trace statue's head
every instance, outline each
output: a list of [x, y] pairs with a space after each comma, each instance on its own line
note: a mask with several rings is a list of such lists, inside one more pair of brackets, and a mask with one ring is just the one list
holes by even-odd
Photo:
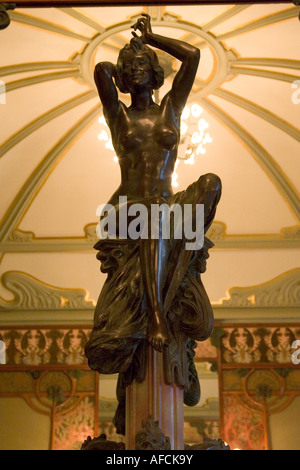
[[147, 87], [153, 90], [160, 88], [164, 81], [164, 70], [159, 64], [157, 54], [150, 48], [138, 37], [133, 37], [130, 42], [120, 51], [116, 68], [116, 84], [120, 91], [124, 93], [128, 93], [140, 86]]

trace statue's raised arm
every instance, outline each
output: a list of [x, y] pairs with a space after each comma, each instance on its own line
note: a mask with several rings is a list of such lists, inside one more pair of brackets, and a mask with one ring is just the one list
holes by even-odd
[[[140, 38], [144, 43], [166, 52], [182, 62], [181, 66], [174, 79], [171, 90], [165, 97], [166, 98], [170, 97], [175, 111], [177, 114], [181, 114], [192, 88], [198, 68], [200, 57], [200, 50], [197, 48], [185, 42], [175, 39], [165, 37], [152, 32], [151, 23], [151, 17], [147, 14], [141, 14], [143, 15], [132, 27], [134, 31], [139, 30], [141, 34]], [[135, 31], [133, 34], [136, 35]]]

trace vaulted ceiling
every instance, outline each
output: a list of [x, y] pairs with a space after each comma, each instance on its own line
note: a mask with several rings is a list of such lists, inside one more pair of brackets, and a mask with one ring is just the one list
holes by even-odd
[[[206, 285], [212, 301], [218, 302], [232, 285], [247, 286], [265, 282], [299, 266], [299, 192], [300, 178], [299, 149], [300, 95], [299, 8], [285, 4], [271, 5], [250, 5], [58, 8], [17, 9], [9, 12], [12, 24], [0, 33], [2, 46], [0, 76], [7, 93], [1, 94], [0, 167], [1, 198], [0, 203], [0, 244], [1, 274], [8, 271], [20, 271], [51, 285], [67, 288], [85, 288], [92, 299], [96, 299], [103, 281], [92, 247], [95, 239], [96, 210], [99, 204], [106, 202], [119, 185], [120, 173], [112, 152], [98, 136], [104, 126], [99, 122], [101, 107], [93, 80], [93, 67], [97, 61], [108, 60], [115, 63], [119, 51], [131, 36], [131, 27], [137, 16], [146, 11], [151, 15], [154, 32], [188, 41], [201, 49], [201, 60], [189, 105], [196, 103], [202, 107], [212, 141], [206, 147], [206, 153], [197, 155], [192, 166], [179, 161], [177, 190], [182, 190], [202, 174], [212, 171], [221, 177], [223, 184], [223, 194], [210, 235], [215, 244], [206, 276]], [[178, 64], [173, 61], [160, 97], [167, 91]], [[11, 294], [1, 285], [0, 295], [9, 300]], [[167, 58], [161, 55], [162, 62], [169, 63]], [[128, 97], [124, 95], [120, 98], [127, 103]]]

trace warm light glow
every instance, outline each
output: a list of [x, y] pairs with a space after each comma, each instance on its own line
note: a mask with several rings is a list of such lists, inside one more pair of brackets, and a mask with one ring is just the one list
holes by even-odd
[[106, 148], [110, 150], [114, 151], [114, 147], [113, 146], [112, 141], [110, 138], [107, 143], [105, 145]]
[[197, 104], [196, 103], [192, 105], [191, 110], [192, 115], [197, 118], [197, 116], [198, 118], [203, 111], [203, 108]]
[[103, 115], [101, 115], [99, 119], [98, 118], [99, 123], [105, 126], [107, 126], [106, 120], [105, 119]]
[[[190, 106], [185, 106], [182, 113], [180, 130], [181, 136], [178, 152], [178, 157], [172, 177], [172, 187], [179, 187], [178, 178], [178, 167], [181, 160], [183, 160], [185, 164], [190, 165], [195, 164], [196, 160], [206, 153], [206, 149], [205, 146], [213, 141], [211, 135], [205, 131], [209, 128], [209, 124], [204, 117], [198, 118], [203, 113], [203, 109], [198, 103], [194, 103]], [[102, 114], [98, 120], [102, 128], [98, 136], [98, 139], [105, 142], [105, 147], [113, 152], [114, 150], [111, 139], [108, 132], [104, 128], [107, 124], [103, 115]], [[117, 163], [118, 159], [114, 152], [113, 161]]]
[[185, 106], [185, 108], [183, 110], [181, 118], [182, 119], [184, 120], [189, 118], [190, 114], [190, 110], [188, 106]]
[[[208, 132], [205, 131], [209, 128], [209, 124], [204, 117], [198, 119], [203, 112], [203, 108], [199, 104], [195, 103], [190, 106], [192, 107], [186, 106], [184, 109], [181, 118], [181, 137], [178, 154], [178, 164], [182, 159], [186, 165], [191, 165], [195, 164], [196, 160], [206, 153], [206, 145], [212, 142], [212, 138]], [[172, 179], [177, 183], [172, 185], [178, 187], [178, 175], [176, 172], [176, 178]]]
[[178, 187], [178, 181], [177, 183], [178, 175], [176, 171], [179, 164], [179, 163], [178, 159], [175, 163], [175, 166], [174, 171], [172, 175], [172, 186], [174, 187]]
[[181, 135], [183, 135], [187, 133], [188, 128], [187, 124], [183, 121], [181, 123], [180, 131]]
[[101, 142], [101, 140], [108, 141], [109, 139], [108, 135], [106, 131], [102, 129], [98, 136], [98, 138]]

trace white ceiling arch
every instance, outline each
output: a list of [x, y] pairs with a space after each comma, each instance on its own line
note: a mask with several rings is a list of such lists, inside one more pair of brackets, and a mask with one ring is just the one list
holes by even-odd
[[[148, 11], [152, 18], [153, 28], [186, 40], [200, 47], [204, 59], [208, 49], [213, 58], [213, 72], [206, 81], [202, 78], [200, 69], [190, 100], [200, 103], [221, 127], [215, 126], [219, 133], [213, 137], [217, 149], [218, 140], [229, 141], [228, 132], [243, 148], [247, 170], [251, 172], [256, 164], [258, 173], [263, 171], [269, 182], [265, 187], [266, 194], [270, 190], [269, 200], [279, 198], [277, 232], [290, 226], [294, 233], [299, 220], [300, 207], [297, 186], [299, 179], [289, 168], [296, 168], [300, 137], [298, 105], [278, 99], [284, 106], [285, 114], [275, 111], [274, 103], [263, 104], [266, 95], [275, 82], [285, 87], [286, 99], [292, 96], [291, 86], [299, 79], [300, 59], [297, 44], [291, 44], [291, 36], [299, 32], [298, 7], [279, 5], [166, 6], [122, 8], [123, 14], [115, 8], [67, 8], [20, 10], [10, 11], [11, 24], [7, 30], [1, 32], [7, 45], [0, 75], [6, 86], [7, 108], [2, 107], [4, 121], [0, 154], [4, 179], [13, 173], [8, 160], [25, 164], [20, 149], [30, 138], [39, 143], [41, 130], [57, 122], [57, 133], [52, 133], [48, 151], [38, 158], [34, 167], [27, 171], [27, 179], [21, 175], [3, 204], [0, 228], [0, 241], [3, 247], [14, 243], [16, 229], [36, 234], [39, 218], [30, 226], [37, 211], [39, 195], [59, 168], [58, 162], [67, 157], [69, 150], [75, 151], [78, 140], [96, 123], [101, 109], [92, 79], [95, 56], [102, 54], [114, 61], [118, 52], [128, 39], [132, 22], [143, 11]], [[10, 114], [10, 95], [17, 92], [20, 98], [29, 92], [33, 97], [35, 89], [38, 99], [40, 86], [44, 87], [43, 98], [49, 93], [49, 102], [38, 112], [19, 127], [9, 119], [5, 120], [6, 109]], [[283, 156], [277, 157], [271, 150], [277, 130], [291, 140], [286, 166], [282, 165]], [[274, 135], [269, 133], [263, 141], [246, 127], [248, 115], [256, 117], [258, 129], [262, 120], [274, 129]], [[257, 80], [264, 91], [253, 100], [251, 94], [244, 95], [236, 84], [240, 80], [249, 85]], [[69, 83], [72, 94], [54, 104], [51, 95], [53, 89], [59, 90], [62, 83]], [[286, 55], [276, 56], [276, 36], [280, 30], [286, 40]], [[219, 220], [230, 229], [232, 215], [228, 209], [231, 197], [226, 201]], [[217, 158], [212, 165], [218, 173], [229, 179], [230, 165], [234, 174], [234, 162], [227, 161], [228, 168], [225, 172]], [[274, 49], [271, 56], [265, 56], [262, 51], [272, 48], [259, 42], [257, 36], [273, 37]], [[260, 226], [263, 216], [263, 208], [252, 234], [274, 234], [274, 229]], [[71, 112], [74, 117], [73, 123], [61, 132], [59, 121]], [[249, 194], [240, 197], [255, 197], [254, 189], [249, 187]], [[182, 174], [182, 184], [189, 183], [189, 177]], [[66, 238], [62, 231], [58, 231], [57, 239]], [[24, 43], [25, 39], [32, 48], [30, 54]], [[209, 167], [209, 161], [202, 161], [200, 166]], [[55, 55], [54, 49], [60, 41], [61, 46]], [[245, 49], [252, 50], [252, 55], [243, 54]], [[33, 58], [27, 61], [22, 60], [24, 56]], [[268, 204], [265, 209], [271, 218]], [[80, 110], [86, 105], [84, 115]], [[266, 180], [262, 175], [260, 185]], [[33, 242], [40, 237], [33, 235]], [[86, 219], [84, 226], [92, 221]], [[242, 234], [236, 229], [236, 235]]]

